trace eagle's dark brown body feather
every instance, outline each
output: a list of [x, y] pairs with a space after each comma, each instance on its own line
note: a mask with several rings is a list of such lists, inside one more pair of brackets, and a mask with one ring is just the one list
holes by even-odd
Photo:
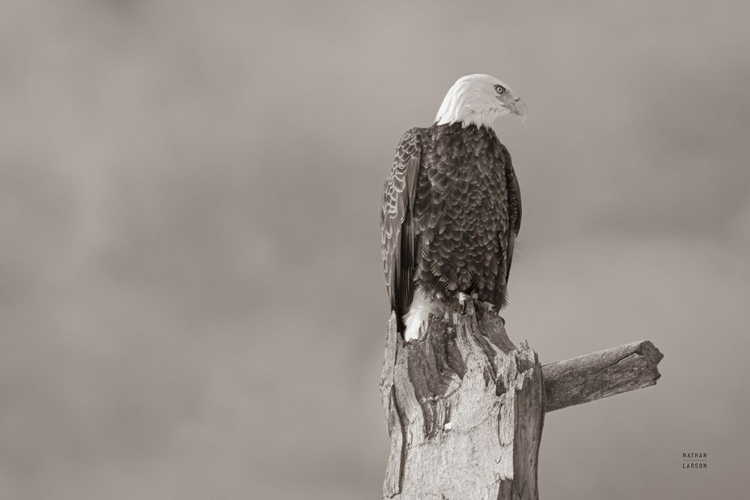
[[505, 305], [507, 284], [515, 238], [520, 228], [521, 214], [520, 191], [508, 152], [491, 128], [453, 123], [409, 130], [401, 139], [389, 178], [386, 182], [381, 217], [383, 260], [388, 291], [392, 307], [399, 319], [399, 329], [403, 331], [402, 318], [408, 310], [417, 288], [421, 288], [430, 296], [445, 303], [454, 300], [459, 292], [478, 295], [479, 300], [492, 303], [500, 308]]

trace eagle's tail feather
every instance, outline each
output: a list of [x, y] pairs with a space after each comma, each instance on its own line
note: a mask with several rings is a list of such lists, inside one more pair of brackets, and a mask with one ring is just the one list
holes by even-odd
[[416, 292], [408, 312], [404, 317], [405, 327], [404, 337], [405, 341], [416, 340], [421, 339], [427, 328], [430, 314], [434, 314], [438, 312], [440, 308], [420, 287]]

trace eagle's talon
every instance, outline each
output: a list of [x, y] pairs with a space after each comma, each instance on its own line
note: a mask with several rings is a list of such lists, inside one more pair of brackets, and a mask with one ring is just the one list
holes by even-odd
[[467, 300], [469, 297], [466, 293], [462, 292], [461, 291], [458, 295], [458, 300], [460, 307], [460, 313], [461, 315], [465, 315], [466, 311], [466, 304]]

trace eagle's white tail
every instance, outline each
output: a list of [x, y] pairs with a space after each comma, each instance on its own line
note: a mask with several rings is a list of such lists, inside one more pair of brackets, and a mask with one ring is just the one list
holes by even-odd
[[430, 314], [434, 314], [438, 312], [440, 307], [425, 294], [422, 289], [417, 289], [408, 312], [404, 317], [405, 327], [404, 337], [405, 341], [416, 340], [420, 339], [426, 331]]

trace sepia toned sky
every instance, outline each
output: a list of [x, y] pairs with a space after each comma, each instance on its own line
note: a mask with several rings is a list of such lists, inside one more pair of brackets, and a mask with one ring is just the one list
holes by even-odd
[[[618, 500], [740, 498], [747, 494], [750, 266], [750, 50], [749, 7], [742, 1], [520, 2], [286, 2], [167, 0], [6, 0], [0, 11], [0, 498], [30, 500], [378, 499], [389, 448], [378, 390], [388, 309], [380, 259], [379, 213], [381, 190], [399, 137], [409, 127], [430, 124], [446, 91], [462, 74], [488, 73], [503, 79], [530, 105], [525, 123], [508, 116], [495, 129], [512, 154], [521, 186], [524, 212], [506, 317], [511, 339], [527, 339], [545, 364], [646, 338], [665, 353], [658, 386], [550, 414], [546, 419], [539, 466], [541, 498]], [[682, 452], [707, 452], [708, 470], [682, 470]]]

